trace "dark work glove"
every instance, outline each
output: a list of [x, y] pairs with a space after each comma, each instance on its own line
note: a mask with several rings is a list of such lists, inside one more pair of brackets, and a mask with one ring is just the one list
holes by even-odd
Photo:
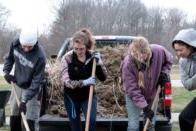
[[14, 76], [9, 74], [5, 74], [4, 77], [6, 81], [10, 84], [12, 83], [10, 82], [16, 83], [16, 80]]
[[26, 103], [25, 102], [21, 102], [20, 105], [19, 110], [21, 114], [22, 111], [25, 115], [26, 113]]
[[148, 106], [143, 109], [143, 110], [145, 117], [149, 118], [150, 120], [151, 122], [154, 115], [154, 112], [151, 110], [149, 106]]
[[160, 86], [163, 87], [165, 86], [165, 83], [170, 82], [170, 80], [169, 75], [168, 75], [165, 73], [161, 73], [159, 77], [158, 84], [162, 85]]

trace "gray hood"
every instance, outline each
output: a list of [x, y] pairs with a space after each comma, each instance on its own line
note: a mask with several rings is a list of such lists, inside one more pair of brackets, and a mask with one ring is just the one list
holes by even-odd
[[184, 29], [179, 31], [178, 33], [174, 38], [172, 44], [173, 45], [175, 41], [182, 41], [191, 46], [196, 47], [196, 30], [192, 28], [188, 28], [190, 29]]

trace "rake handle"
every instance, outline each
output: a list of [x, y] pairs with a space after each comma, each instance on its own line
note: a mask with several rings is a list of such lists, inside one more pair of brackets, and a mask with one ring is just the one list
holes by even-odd
[[[159, 97], [159, 95], [161, 91], [161, 88], [159, 84], [154, 100], [153, 99], [153, 103], [151, 107], [152, 110], [155, 110], [155, 106], [156, 108], [158, 103]], [[150, 121], [148, 117], [144, 127], [143, 131], [147, 131]]]
[[[30, 129], [28, 125], [26, 116], [25, 116], [24, 112], [21, 112], [22, 119], [25, 127], [26, 131], [30, 131]], [[16, 92], [15, 85], [16, 84], [12, 83], [13, 91], [17, 102], [18, 108], [20, 106], [20, 102]]]
[[[92, 102], [93, 94], [93, 90], [94, 86], [92, 85], [91, 84], [89, 94], [88, 105], [87, 114], [85, 126], [85, 131], [89, 131], [89, 125], [91, 112]], [[94, 77], [95, 77], [96, 65], [96, 61], [94, 57], [93, 62], [92, 72], [91, 76]]]

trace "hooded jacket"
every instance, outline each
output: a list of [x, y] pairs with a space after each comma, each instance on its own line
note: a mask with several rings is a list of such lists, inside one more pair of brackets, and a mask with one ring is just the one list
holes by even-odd
[[25, 93], [22, 94], [22, 101], [24, 101], [26, 102], [36, 95], [39, 91], [44, 78], [44, 72], [46, 63], [46, 59], [44, 53], [42, 49], [38, 43], [35, 45], [34, 46], [32, 51], [27, 53], [22, 50], [21, 45], [19, 41], [19, 39], [18, 39], [12, 43], [7, 57], [6, 57], [4, 65], [3, 70], [4, 73], [8, 74], [10, 73], [12, 69], [14, 64], [15, 64], [14, 75], [16, 79], [16, 83], [20, 88], [25, 89]]
[[186, 29], [180, 30], [176, 36], [174, 38], [172, 44], [173, 44], [177, 41], [182, 41], [187, 44], [191, 46], [196, 48], [196, 30], [192, 28], [188, 29]]
[[[181, 79], [183, 86], [188, 90], [192, 90], [196, 89], [196, 52], [194, 51], [191, 55], [186, 58], [180, 58], [179, 63]], [[177, 41], [181, 41], [192, 47], [196, 49], [196, 30], [192, 28], [190, 29], [186, 29], [179, 31], [179, 33], [175, 36], [173, 41], [172, 44], [173, 44]]]
[[138, 70], [134, 60], [133, 56], [130, 55], [131, 50], [129, 50], [129, 55], [127, 55], [121, 65], [122, 77], [123, 83], [123, 87], [127, 96], [131, 99], [136, 106], [142, 109], [148, 105], [148, 104], [152, 104], [152, 102], [156, 93], [159, 76], [161, 72], [163, 72], [169, 75], [171, 69], [172, 63], [172, 55], [163, 47], [159, 45], [150, 45], [150, 46], [152, 52], [152, 56], [150, 60], [150, 64], [148, 68], [145, 70], [143, 70], [144, 76], [144, 88], [140, 88], [138, 85], [138, 74], [139, 70]]

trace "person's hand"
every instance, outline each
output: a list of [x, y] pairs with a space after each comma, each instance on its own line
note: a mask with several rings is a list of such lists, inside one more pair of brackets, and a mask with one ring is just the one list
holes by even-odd
[[170, 82], [170, 80], [169, 75], [168, 75], [165, 73], [161, 73], [159, 77], [158, 84], [162, 85], [161, 86], [162, 89], [165, 85], [165, 83]]
[[16, 80], [14, 76], [9, 74], [5, 74], [4, 77], [6, 81], [10, 84], [12, 83], [10, 82], [16, 83]]
[[25, 115], [26, 113], [26, 103], [25, 102], [21, 102], [19, 108], [20, 114], [22, 111]]
[[95, 77], [90, 77], [90, 78], [83, 80], [83, 86], [95, 85], [96, 84], [96, 80]]
[[97, 52], [93, 52], [95, 53], [93, 54], [96, 60], [97, 65], [101, 65], [103, 63], [101, 58], [101, 54], [100, 53], [96, 51]]
[[145, 117], [149, 118], [150, 120], [151, 122], [154, 115], [154, 112], [151, 110], [149, 106], [148, 106], [143, 109], [143, 110]]

